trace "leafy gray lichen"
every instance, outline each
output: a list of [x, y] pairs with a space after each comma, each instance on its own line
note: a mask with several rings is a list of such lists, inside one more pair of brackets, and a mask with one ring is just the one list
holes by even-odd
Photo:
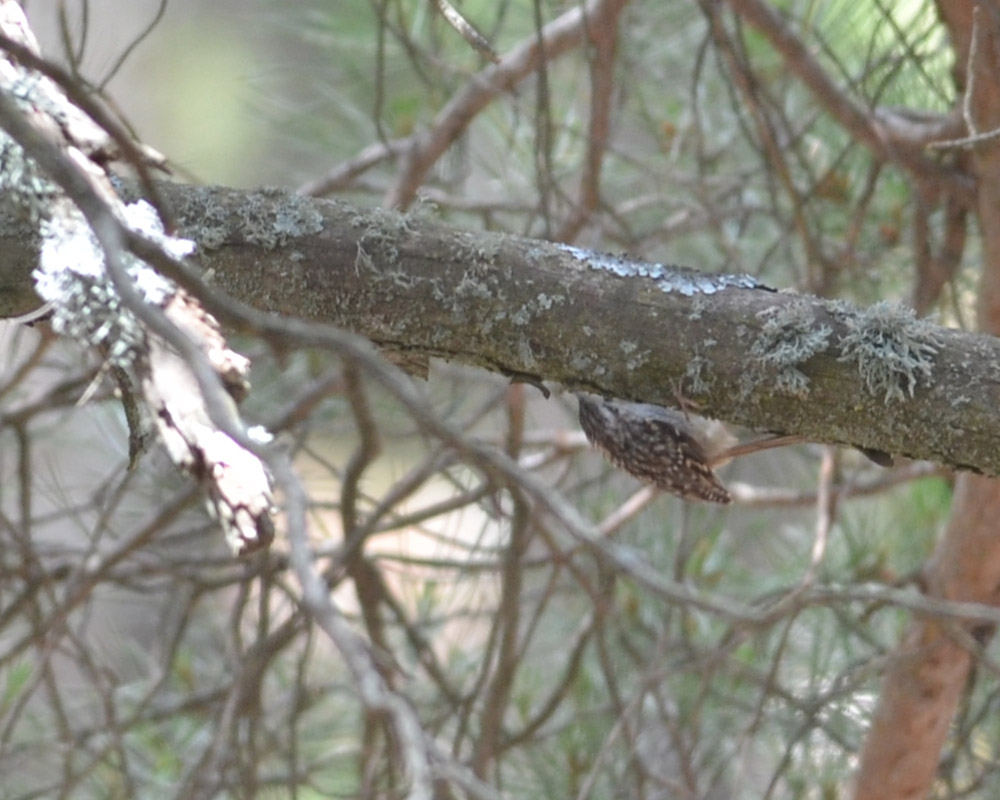
[[260, 197], [251, 197], [238, 210], [239, 228], [246, 241], [270, 250], [286, 245], [290, 239], [319, 232], [323, 227], [323, 218], [310, 204], [306, 198], [294, 196], [283, 197], [277, 202], [263, 193]]
[[306, 198], [285, 194], [276, 190], [265, 189], [246, 197], [245, 201], [233, 210], [210, 189], [191, 191], [181, 214], [186, 221], [186, 228], [204, 250], [218, 249], [228, 243], [241, 240], [271, 250], [284, 246], [300, 237], [317, 233], [324, 227], [323, 217]]
[[916, 318], [912, 309], [882, 301], [868, 308], [842, 317], [848, 332], [838, 341], [841, 352], [838, 361], [855, 363], [866, 389], [876, 395], [882, 395], [886, 405], [892, 400], [905, 400], [907, 395], [912, 397], [919, 380], [930, 378], [935, 356], [941, 345], [940, 333], [935, 326]]
[[[757, 360], [747, 374], [751, 376], [770, 375], [775, 389], [781, 393], [802, 396], [808, 392], [809, 379], [798, 366], [827, 348], [832, 331], [828, 325], [817, 325], [810, 302], [799, 299], [788, 303], [763, 310], [757, 315], [764, 321], [761, 330], [751, 347], [751, 354]], [[752, 390], [752, 384], [746, 384], [744, 390]]]
[[223, 204], [211, 198], [209, 191], [198, 189], [187, 202], [183, 214], [187, 222], [186, 229], [198, 242], [200, 247], [205, 250], [213, 250], [223, 247], [230, 238], [229, 216]]

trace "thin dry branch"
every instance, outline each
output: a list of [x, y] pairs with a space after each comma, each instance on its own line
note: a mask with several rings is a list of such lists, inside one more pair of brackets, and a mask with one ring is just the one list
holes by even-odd
[[447, 21], [475, 50], [492, 62], [497, 63], [500, 59], [490, 43], [448, 0], [433, 0], [435, 6]]
[[613, 19], [628, 0], [590, 0], [581, 6], [575, 7], [544, 27], [540, 36], [533, 36], [502, 57], [499, 63], [492, 65], [469, 81], [441, 110], [427, 131], [419, 134], [407, 151], [401, 172], [382, 203], [389, 208], [405, 208], [409, 206], [429, 170], [483, 108], [499, 94], [512, 88], [521, 80], [539, 68], [542, 57], [552, 60], [584, 43], [591, 32], [613, 24]]
[[783, 58], [787, 69], [812, 91], [816, 99], [845, 129], [856, 141], [865, 145], [881, 159], [897, 164], [929, 189], [944, 189], [968, 201], [972, 201], [972, 182], [951, 169], [922, 154], [921, 146], [941, 137], [941, 123], [936, 119], [916, 132], [917, 120], [908, 119], [900, 126], [892, 124], [898, 117], [889, 111], [870, 113], [861, 108], [828, 74], [778, 11], [763, 0], [725, 0], [732, 10], [759, 31]]
[[716, 49], [726, 61], [734, 86], [740, 93], [741, 105], [745, 107], [752, 119], [759, 143], [762, 159], [785, 193], [790, 203], [795, 232], [802, 244], [809, 271], [804, 288], [822, 295], [828, 294], [831, 271], [829, 265], [830, 259], [825, 256], [808, 217], [805, 194], [798, 189], [789, 158], [789, 148], [783, 144], [789, 137], [786, 130], [777, 130], [779, 122], [768, 105], [765, 90], [752, 70], [741, 42], [727, 31], [720, 12], [714, 10], [709, 19]]
[[347, 164], [339, 166], [319, 180], [299, 187], [300, 193], [316, 196], [327, 194], [376, 164], [389, 158], [394, 154], [403, 154], [403, 168], [383, 201], [389, 208], [407, 208], [413, 200], [427, 173], [452, 143], [457, 140], [480, 111], [499, 95], [514, 88], [517, 84], [538, 69], [541, 57], [552, 60], [581, 45], [593, 31], [608, 26], [628, 0], [590, 0], [582, 5], [575, 7], [545, 26], [540, 36], [531, 36], [470, 80], [442, 109], [426, 131], [384, 144], [371, 145]]
[[620, 13], [625, 5], [611, 6], [602, 21], [591, 28], [593, 44], [590, 66], [590, 116], [587, 128], [587, 144], [577, 201], [570, 217], [563, 224], [554, 238], [558, 241], [572, 242], [600, 205], [600, 183], [602, 167], [611, 136], [611, 115], [615, 84], [616, 50], [619, 33]]

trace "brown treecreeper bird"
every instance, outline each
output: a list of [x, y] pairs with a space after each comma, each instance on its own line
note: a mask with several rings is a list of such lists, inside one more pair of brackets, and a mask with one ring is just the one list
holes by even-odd
[[740, 444], [723, 426], [678, 410], [649, 404], [603, 399], [578, 393], [580, 423], [589, 441], [604, 453], [614, 465], [662, 490], [686, 499], [720, 503], [731, 503], [731, 495], [715, 474], [714, 468], [723, 465], [736, 456], [804, 441], [800, 436], [770, 436]]

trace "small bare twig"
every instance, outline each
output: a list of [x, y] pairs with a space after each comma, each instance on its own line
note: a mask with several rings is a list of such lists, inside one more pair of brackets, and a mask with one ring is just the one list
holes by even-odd
[[478, 52], [492, 62], [499, 63], [500, 58], [487, 39], [446, 0], [433, 0], [434, 5], [450, 25]]

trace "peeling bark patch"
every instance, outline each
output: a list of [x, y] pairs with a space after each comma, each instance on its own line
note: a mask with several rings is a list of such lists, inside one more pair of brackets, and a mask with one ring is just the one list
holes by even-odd
[[942, 344], [941, 336], [934, 326], [916, 318], [913, 310], [883, 301], [843, 318], [847, 333], [838, 342], [842, 354], [838, 360], [855, 364], [867, 390], [875, 395], [882, 395], [886, 404], [893, 400], [905, 400], [907, 396], [912, 397], [920, 379], [930, 382], [934, 358]]
[[[208, 500], [207, 509], [220, 523], [232, 553], [242, 556], [268, 546], [273, 538], [272, 502], [269, 476], [259, 458], [216, 427], [210, 418], [195, 375], [182, 356], [156, 337], [149, 337], [149, 357], [145, 362], [142, 384], [147, 402], [154, 413], [160, 437], [174, 463], [186, 469], [204, 487]], [[250, 363], [236, 353], [224, 354], [225, 342], [215, 329], [215, 320], [179, 293], [165, 309], [169, 318], [190, 334], [202, 328], [208, 341], [209, 358], [224, 376], [235, 370], [242, 379]]]
[[769, 289], [749, 275], [711, 274], [683, 267], [638, 261], [622, 256], [583, 249], [571, 245], [557, 244], [557, 248], [593, 269], [609, 272], [623, 278], [647, 278], [653, 280], [658, 288], [665, 293], [678, 293], [685, 296], [710, 295], [727, 288]]

